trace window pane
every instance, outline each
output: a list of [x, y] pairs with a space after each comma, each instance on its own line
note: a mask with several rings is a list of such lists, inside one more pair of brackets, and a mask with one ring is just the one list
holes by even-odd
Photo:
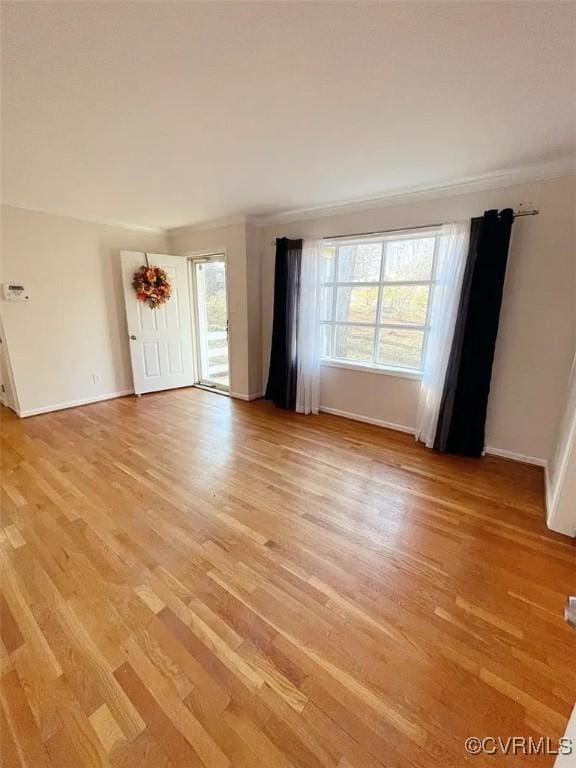
[[334, 282], [334, 269], [336, 249], [334, 246], [324, 246], [322, 252], [321, 277], [321, 282]]
[[343, 322], [367, 322], [374, 323], [376, 319], [378, 289], [375, 285], [374, 287], [338, 287], [337, 292], [336, 320]]
[[416, 369], [420, 368], [424, 333], [420, 330], [398, 329], [381, 328], [379, 332], [377, 359], [378, 363]]
[[429, 291], [429, 286], [417, 286], [388, 285], [382, 287], [381, 310], [380, 322], [387, 323], [400, 323], [424, 325], [426, 321]]
[[386, 248], [385, 269], [384, 280], [427, 280], [431, 279], [435, 238], [431, 237], [408, 239], [388, 242]]
[[327, 324], [322, 324], [321, 327], [321, 342], [320, 340], [321, 357], [331, 357], [331, 335], [332, 327]]
[[321, 294], [320, 320], [324, 321], [332, 319], [333, 298], [333, 287], [321, 287]]
[[375, 329], [370, 327], [346, 326], [335, 326], [336, 337], [335, 344], [335, 358], [368, 362], [373, 362], [373, 346]]
[[380, 270], [382, 247], [382, 243], [370, 243], [359, 245], [344, 245], [339, 247], [339, 251], [338, 282], [378, 282], [380, 278]]

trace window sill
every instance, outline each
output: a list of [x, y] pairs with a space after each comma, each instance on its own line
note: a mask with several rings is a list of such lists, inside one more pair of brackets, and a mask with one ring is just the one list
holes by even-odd
[[321, 359], [321, 367], [329, 367], [340, 368], [367, 373], [371, 373], [415, 380], [421, 380], [422, 374], [420, 371], [398, 368], [391, 366], [376, 366], [355, 362], [330, 359]]

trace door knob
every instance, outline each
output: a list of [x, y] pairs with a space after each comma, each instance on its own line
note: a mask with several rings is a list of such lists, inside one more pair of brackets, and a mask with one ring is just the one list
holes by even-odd
[[135, 340], [137, 339], [136, 335], [131, 335], [130, 338], [131, 340]]

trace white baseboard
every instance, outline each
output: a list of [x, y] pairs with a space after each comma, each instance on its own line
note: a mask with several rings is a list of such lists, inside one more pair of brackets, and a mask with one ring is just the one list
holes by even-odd
[[118, 398], [133, 394], [133, 389], [129, 389], [111, 393], [100, 395], [90, 398], [86, 398], [73, 401], [46, 406], [39, 408], [20, 411], [18, 415], [22, 418], [81, 406]]
[[230, 397], [241, 400], [250, 402], [251, 401], [262, 398], [264, 396], [264, 392], [253, 393], [249, 395], [247, 395], [240, 393], [235, 393], [231, 392]]
[[[23, 418], [81, 406], [118, 398], [134, 394], [133, 388], [97, 396], [90, 398], [86, 398], [73, 401], [46, 406], [39, 408], [20, 411], [18, 415]], [[230, 397], [246, 401], [250, 401], [258, 399], [262, 397], [264, 393], [260, 392], [247, 395], [239, 393], [230, 393]]]
[[539, 466], [547, 468], [547, 460], [542, 458], [509, 451], [488, 446], [484, 449], [486, 454], [508, 459], [527, 464]]
[[[116, 392], [68, 402], [46, 406], [39, 408], [20, 411], [18, 415], [23, 418], [81, 406], [118, 398], [133, 394], [133, 388]], [[377, 426], [409, 434], [415, 434], [415, 428], [358, 414], [321, 406], [320, 411], [352, 420]], [[546, 490], [548, 498], [550, 490], [547, 461], [544, 459], [487, 446], [484, 453], [520, 462], [544, 467], [546, 475]], [[264, 397], [264, 392], [248, 394], [230, 392], [230, 397], [248, 402]], [[549, 499], [546, 507], [550, 508]]]
[[325, 407], [321, 406], [319, 410], [323, 412], [352, 420], [369, 424], [410, 434], [414, 434], [415, 432], [414, 428], [399, 424], [365, 416], [332, 408]]
[[[415, 434], [415, 429], [408, 426], [369, 417], [336, 409], [321, 406], [320, 411], [352, 420], [370, 424], [409, 434]], [[544, 459], [492, 447], [487, 447], [484, 452], [487, 454], [520, 462], [544, 467], [547, 472], [547, 461]]]

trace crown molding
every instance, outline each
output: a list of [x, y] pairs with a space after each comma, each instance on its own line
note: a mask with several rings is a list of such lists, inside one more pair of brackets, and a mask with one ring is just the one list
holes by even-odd
[[60, 212], [22, 206], [3, 202], [2, 207], [49, 215], [87, 223], [167, 236], [175, 236], [243, 224], [249, 224], [261, 227], [289, 222], [357, 212], [384, 207], [390, 207], [407, 203], [471, 193], [576, 174], [576, 157], [566, 157], [557, 161], [463, 178], [433, 185], [422, 185], [380, 195], [344, 201], [339, 201], [313, 206], [287, 210], [268, 215], [236, 215], [175, 227], [161, 227], [147, 226], [111, 219], [92, 217], [76, 217]]
[[161, 227], [154, 227], [128, 223], [111, 219], [104, 219], [93, 217], [78, 217], [58, 212], [12, 204], [3, 202], [1, 207], [7, 208], [63, 218], [79, 222], [132, 230], [133, 231], [139, 231], [154, 234], [165, 235], [167, 230]]
[[193, 233], [194, 232], [204, 231], [247, 223], [247, 217], [244, 215], [238, 215], [185, 225], [168, 229], [167, 233], [170, 237]]
[[565, 158], [559, 161], [507, 170], [494, 173], [473, 176], [436, 185], [422, 186], [392, 192], [388, 194], [297, 209], [293, 209], [265, 216], [255, 216], [250, 218], [250, 223], [260, 227], [289, 222], [362, 211], [376, 208], [400, 205], [406, 203], [453, 196], [566, 176], [576, 174], [576, 160], [572, 158]]

